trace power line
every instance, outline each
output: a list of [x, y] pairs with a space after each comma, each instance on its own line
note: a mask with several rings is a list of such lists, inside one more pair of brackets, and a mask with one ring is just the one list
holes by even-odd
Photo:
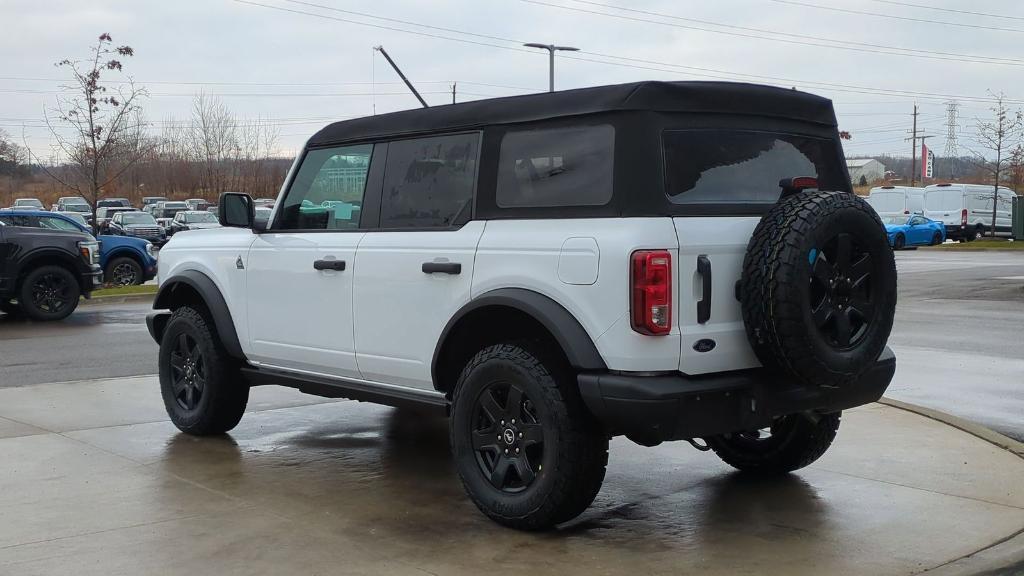
[[[881, 88], [877, 86], [863, 86], [815, 81], [810, 81], [781, 77], [741, 73], [633, 58], [589, 52], [584, 54], [618, 59], [625, 62], [616, 62], [581, 56], [563, 56], [563, 59], [569, 59], [637, 69], [719, 79], [733, 80], [740, 79], [748, 80], [770, 81], [789, 86], [798, 85], [816, 87], [842, 92], [870, 95], [883, 95], [895, 97], [941, 100], [955, 99], [963, 101], [984, 102], [994, 102], [993, 98], [989, 96], [960, 95]], [[537, 53], [522, 48], [399, 28], [347, 19], [305, 11], [264, 4], [250, 0], [231, 0], [237, 3], [329, 20], [432, 38], [532, 54]], [[1011, 104], [1024, 104], [1024, 100], [1008, 99], [1004, 102]], [[636, 63], [650, 64], [654, 66], [640, 65]], [[518, 44], [522, 43], [518, 40], [514, 40]]]
[[[374, 82], [364, 81], [336, 82], [275, 82], [205, 81], [176, 81], [142, 80], [129, 81], [125, 80], [104, 80], [103, 83], [114, 84], [158, 85], [187, 86], [260, 86], [283, 87], [297, 86], [304, 87], [337, 86], [358, 86], [374, 84]], [[462, 80], [457, 80], [458, 83], [478, 86], [528, 91], [537, 91], [538, 88], [477, 82]], [[0, 80], [66, 83], [69, 79], [28, 77], [12, 77], [0, 76]], [[456, 80], [416, 80], [416, 84], [442, 84], [447, 85]], [[402, 85], [401, 82], [386, 81], [388, 82], [376, 82], [375, 84], [395, 85]]]
[[885, 4], [909, 7], [960, 14], [998, 18], [1002, 19], [1019, 20], [1024, 21], [1024, 17], [997, 14], [948, 8], [938, 7], [929, 5], [919, 4], [894, 0], [872, 0], [872, 1]]
[[870, 16], [906, 21], [985, 30], [1024, 33], [1023, 29], [1010, 28], [944, 21], [926, 19], [922, 18], [904, 16], [828, 6], [794, 0], [768, 0], [777, 3], [850, 14]]
[[[696, 26], [672, 23], [661, 20], [653, 20], [556, 4], [539, 0], [520, 0], [521, 2], [620, 19], [718, 34], [799, 45], [830, 48], [850, 51], [958, 62], [1023, 66], [1024, 60], [1017, 59], [924, 50], [858, 42], [836, 40], [829, 38], [812, 36], [802, 33], [797, 38], [790, 32], [783, 32], [747, 27], [730, 25], [711, 21], [686, 18], [670, 14], [641, 10], [586, 0], [569, 0], [580, 4], [593, 5], [629, 12], [688, 22], [692, 22], [735, 30], [740, 30], [748, 33], [709, 29]], [[783, 37], [779, 38], [762, 36], [763, 33]]]

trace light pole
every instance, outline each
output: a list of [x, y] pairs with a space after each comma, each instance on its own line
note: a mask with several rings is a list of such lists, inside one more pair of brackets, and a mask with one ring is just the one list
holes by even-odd
[[579, 48], [568, 46], [560, 46], [551, 44], [533, 43], [527, 43], [523, 45], [529, 47], [545, 49], [549, 51], [549, 92], [554, 92], [554, 56], [556, 51], [578, 51]]

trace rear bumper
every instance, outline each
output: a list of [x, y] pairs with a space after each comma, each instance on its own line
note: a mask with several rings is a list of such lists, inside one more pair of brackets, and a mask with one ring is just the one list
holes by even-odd
[[705, 437], [768, 426], [775, 417], [809, 411], [825, 413], [848, 409], [878, 400], [887, 388], [895, 372], [895, 354], [887, 347], [874, 365], [857, 381], [841, 388], [815, 388], [783, 385], [770, 379], [764, 370], [747, 370], [707, 376], [690, 377], [679, 374], [645, 376], [605, 373], [585, 373], [578, 376], [580, 391], [587, 406], [613, 435], [624, 434], [649, 442]]

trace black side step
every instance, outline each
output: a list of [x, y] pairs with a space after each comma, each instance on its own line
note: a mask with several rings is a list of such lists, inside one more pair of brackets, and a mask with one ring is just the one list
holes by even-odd
[[303, 393], [330, 398], [343, 398], [397, 407], [422, 409], [442, 415], [447, 415], [449, 403], [445, 397], [432, 391], [386, 386], [381, 386], [359, 381], [293, 373], [271, 369], [246, 366], [240, 370], [251, 386], [278, 385], [297, 389]]

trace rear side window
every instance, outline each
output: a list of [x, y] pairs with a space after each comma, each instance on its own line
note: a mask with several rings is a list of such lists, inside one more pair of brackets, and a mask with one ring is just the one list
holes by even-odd
[[754, 131], [701, 129], [666, 131], [663, 136], [666, 188], [670, 201], [675, 204], [770, 204], [777, 201], [782, 191], [778, 184], [781, 179], [802, 176], [817, 177], [820, 188], [830, 190], [849, 190], [849, 185], [842, 170], [838, 145], [833, 140], [792, 134]]
[[479, 134], [473, 133], [396, 141], [389, 144], [382, 199], [380, 222], [381, 228], [434, 228], [455, 226], [465, 222], [470, 216], [477, 171]]
[[614, 142], [615, 133], [612, 125], [599, 125], [510, 132], [505, 134], [501, 142], [496, 194], [496, 204], [503, 208], [577, 206], [600, 206], [608, 203], [612, 196], [613, 184]]

